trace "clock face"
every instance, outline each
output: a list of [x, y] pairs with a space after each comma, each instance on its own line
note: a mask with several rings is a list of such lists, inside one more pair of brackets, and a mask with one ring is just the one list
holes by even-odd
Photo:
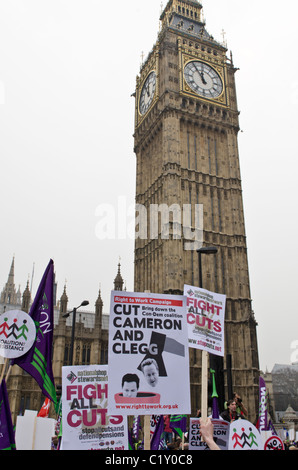
[[155, 94], [156, 88], [156, 75], [154, 71], [149, 74], [143, 86], [140, 97], [139, 106], [139, 110], [142, 115], [144, 115], [148, 110], [153, 100]]
[[192, 90], [199, 95], [208, 99], [213, 99], [218, 97], [222, 94], [223, 90], [223, 84], [221, 79], [219, 75], [212, 67], [205, 63], [197, 61], [191, 61], [185, 66], [184, 71], [184, 76], [187, 83]]

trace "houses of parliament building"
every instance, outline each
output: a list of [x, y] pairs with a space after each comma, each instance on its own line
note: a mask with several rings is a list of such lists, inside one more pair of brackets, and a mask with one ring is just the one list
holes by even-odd
[[[77, 310], [75, 330], [74, 355], [73, 363], [86, 365], [91, 364], [108, 364], [108, 325], [109, 319], [107, 314], [103, 313], [103, 302], [99, 291], [94, 311], [83, 311]], [[72, 329], [72, 314], [67, 319], [62, 316], [73, 309], [69, 308], [67, 292], [65, 286], [60, 299], [55, 299], [54, 318], [53, 351], [53, 372], [56, 386], [61, 384], [62, 366], [71, 364], [70, 356]], [[17, 416], [23, 413], [25, 409], [40, 410], [45, 398], [41, 393], [39, 386], [33, 378], [15, 364], [11, 370], [7, 383], [8, 395], [14, 424]], [[15, 259], [13, 257], [7, 281], [0, 295], [0, 315], [9, 310], [22, 310], [28, 312], [33, 301], [28, 282], [24, 291], [16, 290], [14, 276]], [[121, 273], [120, 263], [111, 289], [122, 291], [124, 283]], [[56, 298], [57, 285], [54, 285], [54, 294]], [[54, 417], [54, 407], [51, 407], [51, 412]], [[0, 364], [0, 374], [2, 367]]]

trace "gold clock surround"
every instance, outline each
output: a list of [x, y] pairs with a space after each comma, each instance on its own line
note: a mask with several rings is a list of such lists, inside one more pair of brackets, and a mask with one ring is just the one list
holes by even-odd
[[[143, 120], [148, 114], [158, 100], [159, 98], [159, 48], [157, 44], [143, 65], [140, 72], [140, 76], [137, 77], [136, 98], [136, 127], [141, 124]], [[140, 110], [140, 101], [143, 88], [147, 79], [153, 73], [155, 73], [156, 79], [155, 92], [152, 100], [146, 112], [143, 115]]]
[[[207, 54], [204, 54], [199, 51], [193, 50], [189, 51], [190, 47], [186, 53], [180, 46], [180, 93], [189, 96], [205, 101], [209, 103], [212, 102], [220, 106], [229, 107], [229, 98], [226, 84], [227, 82], [227, 75], [226, 66], [224, 62], [218, 57], [214, 59], [213, 57], [211, 58], [207, 57]], [[220, 78], [222, 82], [223, 86], [223, 90], [221, 94], [217, 97], [211, 98], [207, 98], [203, 96], [198, 94], [194, 91], [191, 88], [187, 83], [184, 74], [184, 70], [187, 64], [194, 61], [197, 61], [205, 64], [211, 67], [216, 71]]]

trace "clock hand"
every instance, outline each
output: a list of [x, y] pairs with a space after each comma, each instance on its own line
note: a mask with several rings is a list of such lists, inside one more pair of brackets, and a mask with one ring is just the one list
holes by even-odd
[[207, 83], [205, 79], [204, 78], [204, 74], [202, 70], [201, 72], [195, 64], [195, 68], [198, 73], [200, 76], [203, 84], [206, 85]]
[[207, 83], [204, 77], [204, 73], [202, 72], [200, 72], [200, 74], [203, 84], [206, 85]]

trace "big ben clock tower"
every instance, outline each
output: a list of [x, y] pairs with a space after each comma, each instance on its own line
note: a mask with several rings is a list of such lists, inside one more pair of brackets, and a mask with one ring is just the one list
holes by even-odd
[[[135, 130], [134, 138], [137, 163], [136, 190], [135, 291], [147, 291], [164, 293], [182, 294], [184, 284], [198, 285], [198, 243], [215, 246], [218, 250], [216, 255], [203, 257], [204, 288], [227, 295], [225, 332], [226, 346], [224, 362], [225, 398], [228, 398], [228, 375], [227, 358], [232, 358], [232, 387], [243, 399], [251, 420], [256, 419], [258, 408], [258, 386], [259, 368], [255, 320], [252, 310], [251, 302], [237, 137], [239, 130], [239, 125], [234, 74], [236, 70], [231, 59], [227, 59], [227, 49], [207, 32], [202, 15], [202, 5], [196, 0], [169, 0], [160, 18], [161, 26], [157, 41], [142, 67], [136, 83]], [[200, 379], [201, 351], [190, 349], [191, 398], [193, 411], [200, 407]], [[203, 237], [196, 237], [198, 219]], [[190, 216], [184, 218], [184, 210], [191, 208]], [[158, 209], [159, 223], [153, 216]], [[164, 212], [167, 216], [166, 223], [162, 223]]]

